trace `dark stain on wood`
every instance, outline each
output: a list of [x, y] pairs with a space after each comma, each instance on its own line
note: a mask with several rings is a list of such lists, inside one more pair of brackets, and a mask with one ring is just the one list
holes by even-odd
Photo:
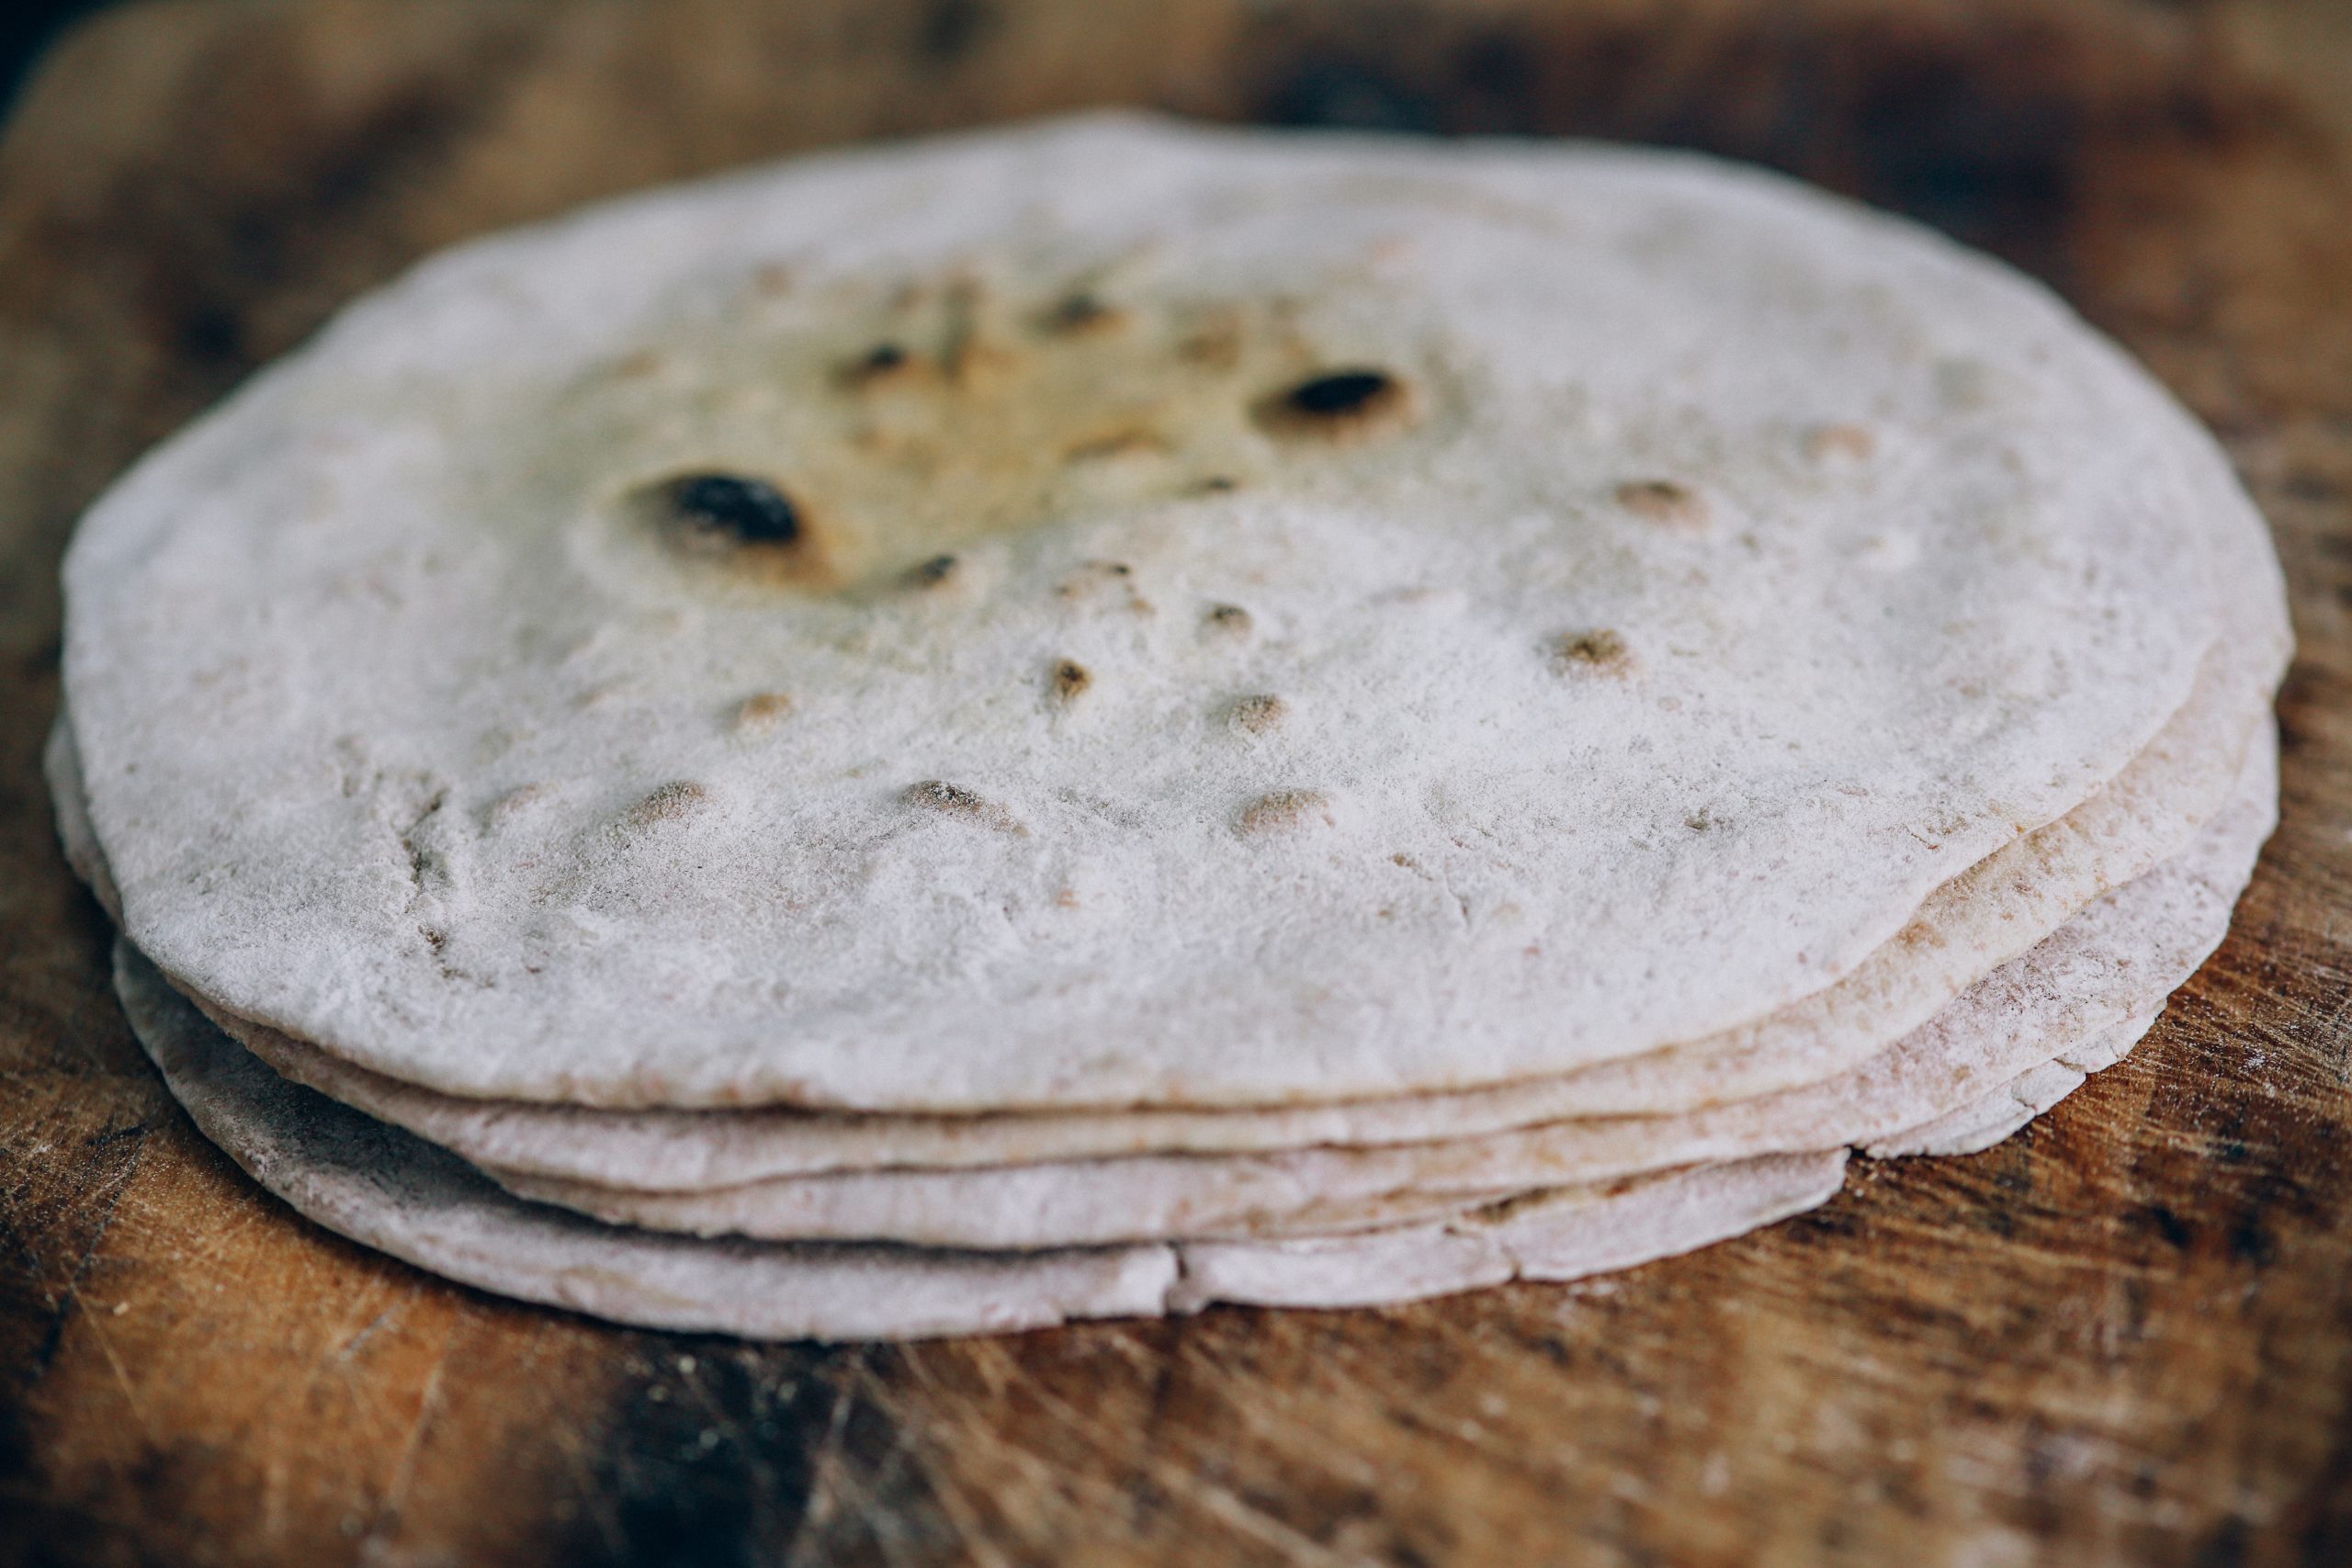
[[1265, 12], [1246, 52], [1256, 66], [1255, 112], [1275, 123], [1447, 134], [1570, 135], [1667, 143], [1765, 164], [1914, 216], [2048, 275], [2064, 272], [2065, 231], [2079, 221], [2078, 197], [2112, 159], [2146, 162], [2290, 133], [2308, 117], [2219, 51], [2120, 23], [2109, 6], [1988, 6], [1964, 21], [1921, 5], [1746, 6], [1699, 17], [1592, 6], [1529, 6], [1516, 22], [1431, 6], [1325, 2]]
[[960, 63], [983, 42], [1000, 21], [995, 8], [986, 0], [930, 0], [922, 9], [917, 47], [918, 57], [932, 65], [944, 66]]

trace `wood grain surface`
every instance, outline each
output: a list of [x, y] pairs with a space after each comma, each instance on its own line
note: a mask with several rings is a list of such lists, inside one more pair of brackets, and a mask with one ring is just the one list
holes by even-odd
[[[458, 1564], [481, 1562], [2352, 1563], [2352, 8], [2335, 0], [1487, 4], [1144, 0], [247, 0], [140, 6], [102, 15], [51, 53], [0, 141], [0, 1563]], [[612, 191], [815, 145], [1113, 100], [1227, 118], [1653, 139], [1761, 159], [1927, 220], [2032, 268], [2142, 355], [2221, 433], [2277, 529], [2293, 584], [2301, 652], [2285, 694], [2285, 816], [2228, 942], [2136, 1055], [2013, 1141], [1970, 1159], [1860, 1165], [1838, 1201], [1766, 1234], [1580, 1287], [1520, 1286], [1393, 1311], [1249, 1312], [910, 1347], [824, 1348], [625, 1331], [450, 1287], [300, 1223], [193, 1134], [136, 1052], [106, 984], [106, 926], [57, 854], [35, 760], [57, 693], [56, 558], [74, 515], [124, 465], [364, 288], [444, 243]]]

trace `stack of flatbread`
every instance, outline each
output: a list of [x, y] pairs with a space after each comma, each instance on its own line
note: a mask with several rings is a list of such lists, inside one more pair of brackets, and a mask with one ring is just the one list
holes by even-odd
[[49, 756], [71, 856], [120, 924], [117, 982], [136, 1031], [193, 1121], [266, 1187], [318, 1223], [464, 1282], [630, 1322], [769, 1336], [898, 1337], [1242, 1303], [1379, 1304], [1514, 1279], [1560, 1280], [1692, 1248], [1825, 1201], [1849, 1156], [1962, 1152], [1995, 1143], [2127, 1051], [2220, 938], [2275, 815], [2273, 695], [2290, 645], [2274, 553], [2214, 443], [2141, 371], [2035, 285], [1929, 234], [1766, 175], [1652, 151], [1275, 136], [1098, 117], [799, 162], [634, 198], [442, 254], [360, 304], [135, 468], [89, 513], [67, 560], [66, 702]]

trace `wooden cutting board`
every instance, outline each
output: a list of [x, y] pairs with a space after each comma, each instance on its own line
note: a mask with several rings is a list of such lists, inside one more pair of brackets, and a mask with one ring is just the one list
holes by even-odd
[[[0, 1562], [2352, 1562], [2352, 9], [2332, 0], [1724, 4], [1017, 0], [253, 0], [114, 11], [54, 51], [0, 142]], [[1766, 1234], [1580, 1287], [1522, 1286], [1386, 1312], [1251, 1312], [910, 1347], [813, 1348], [625, 1331], [451, 1288], [300, 1223], [194, 1134], [138, 1055], [106, 986], [106, 926], [55, 852], [35, 757], [57, 696], [56, 558], [74, 516], [125, 464], [359, 290], [435, 245], [615, 190], [820, 144], [1110, 100], [1234, 118], [1660, 139], [1764, 160], [1926, 219], [2033, 268], [2142, 355], [2221, 432], [2281, 537], [2303, 648], [2284, 697], [2286, 816], [2226, 945], [2137, 1053], [2017, 1139], [1971, 1159], [1859, 1166], [1839, 1201]]]

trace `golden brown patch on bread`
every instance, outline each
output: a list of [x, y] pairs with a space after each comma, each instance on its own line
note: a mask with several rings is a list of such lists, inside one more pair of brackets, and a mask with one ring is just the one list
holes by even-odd
[[1002, 806], [956, 784], [936, 779], [919, 783], [903, 791], [900, 798], [908, 805], [945, 817], [967, 820], [1017, 836], [1027, 836], [1027, 829]]
[[1702, 528], [1710, 519], [1710, 510], [1703, 497], [1689, 487], [1670, 479], [1629, 480], [1617, 486], [1613, 494], [1619, 505], [1652, 523], [1670, 527]]
[[1633, 650], [1623, 635], [1610, 628], [1599, 628], [1563, 634], [1553, 639], [1548, 648], [1556, 667], [1566, 672], [1587, 671], [1606, 674], [1622, 674], [1630, 671], [1635, 661]]
[[1328, 793], [1314, 788], [1271, 792], [1246, 804], [1236, 818], [1236, 827], [1243, 835], [1255, 837], [1287, 833], [1318, 826], [1335, 826], [1337, 821], [1333, 800]]
[[1288, 716], [1289, 706], [1281, 696], [1271, 694], [1254, 694], [1238, 698], [1229, 705], [1227, 716], [1228, 724], [1237, 730], [1250, 734], [1262, 734], [1277, 727]]
[[792, 710], [792, 700], [786, 693], [763, 692], [749, 695], [737, 705], [731, 719], [731, 728], [739, 735], [752, 736], [763, 734], [773, 729]]

